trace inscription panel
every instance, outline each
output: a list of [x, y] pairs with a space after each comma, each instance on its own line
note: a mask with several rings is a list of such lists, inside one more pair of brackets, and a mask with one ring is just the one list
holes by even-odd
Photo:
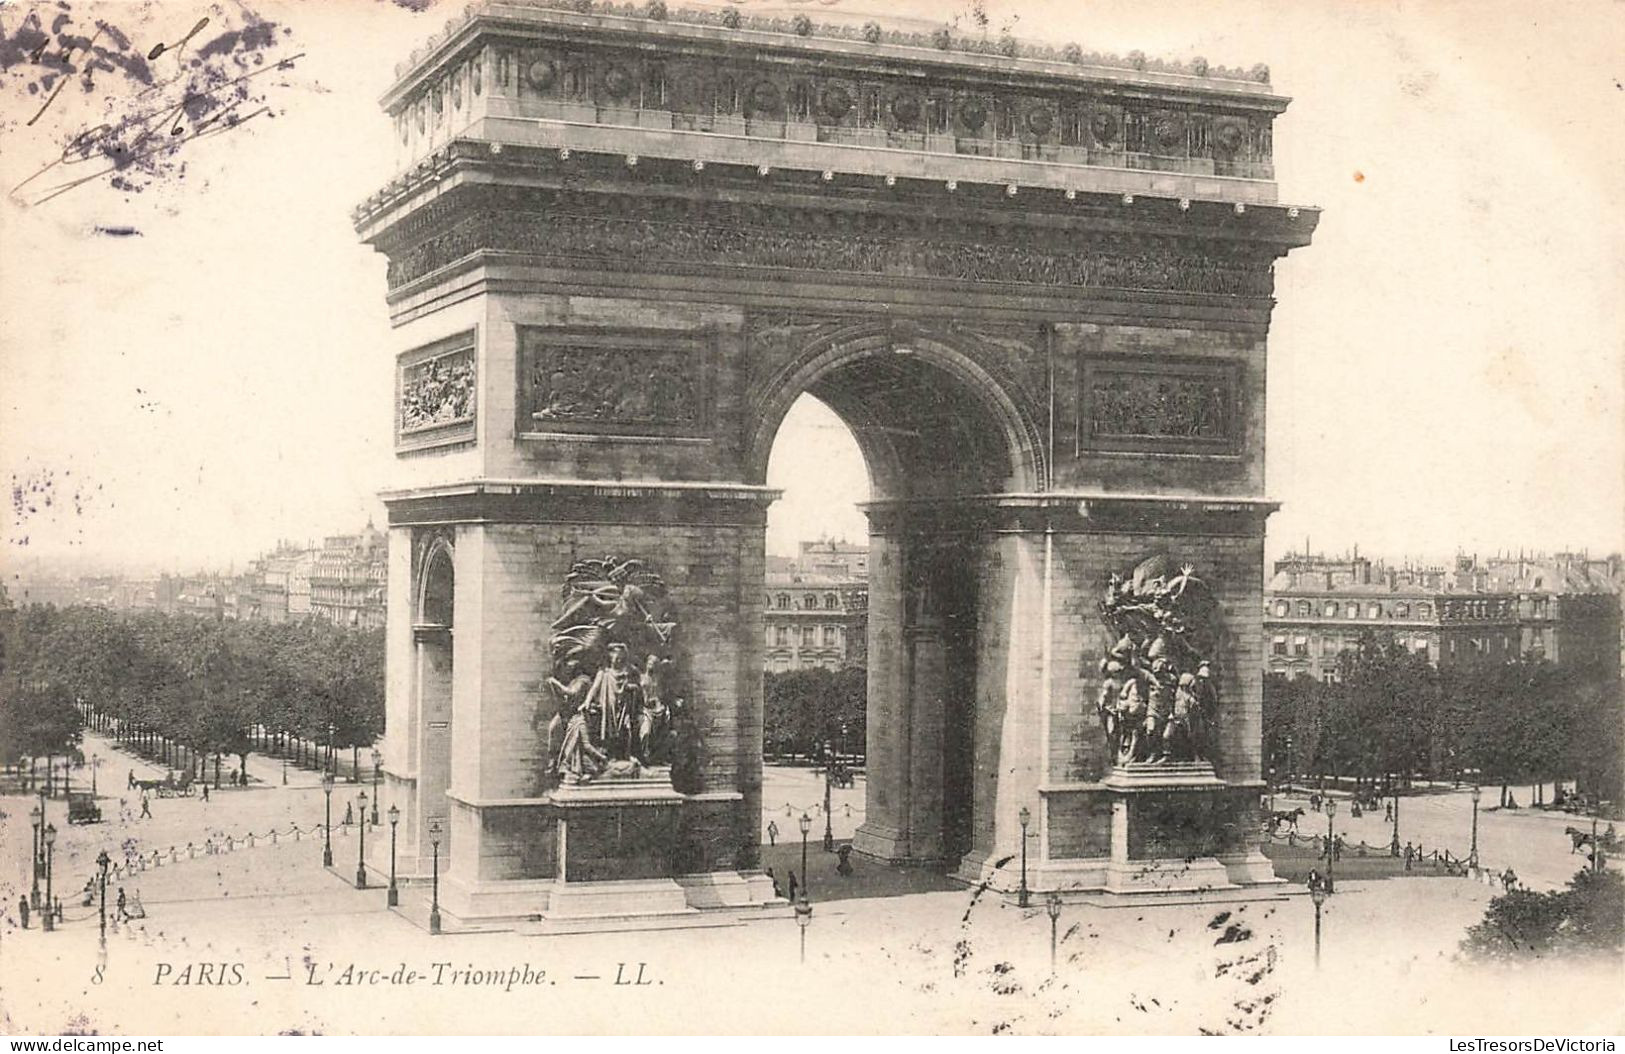
[[620, 436], [709, 438], [711, 428], [711, 334], [687, 330], [610, 329], [576, 327], [519, 326], [517, 430], [520, 435], [569, 433]]
[[477, 398], [476, 332], [471, 330], [401, 354], [397, 359], [396, 414], [396, 444], [398, 452], [472, 441], [475, 437]]
[[1122, 356], [1084, 358], [1080, 371], [1077, 453], [1111, 452], [1239, 455], [1244, 423], [1240, 363], [1185, 359], [1148, 360]]

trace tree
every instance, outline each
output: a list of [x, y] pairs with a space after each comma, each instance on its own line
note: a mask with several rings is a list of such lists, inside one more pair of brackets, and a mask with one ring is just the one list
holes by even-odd
[[867, 675], [862, 667], [848, 667], [837, 671], [815, 668], [767, 673], [764, 678], [764, 739], [787, 753], [813, 755], [816, 743], [850, 753], [862, 750], [866, 735]]
[[1491, 901], [1483, 920], [1470, 928], [1461, 948], [1471, 958], [1485, 960], [1518, 960], [1557, 955], [1607, 955], [1616, 958], [1625, 946], [1625, 880], [1617, 871], [1578, 872], [1563, 890], [1544, 893], [1516, 889]]
[[1326, 685], [1304, 674], [1291, 678], [1271, 673], [1265, 677], [1263, 701], [1263, 723], [1264, 747], [1269, 768], [1283, 775], [1305, 772], [1320, 751], [1326, 701]]

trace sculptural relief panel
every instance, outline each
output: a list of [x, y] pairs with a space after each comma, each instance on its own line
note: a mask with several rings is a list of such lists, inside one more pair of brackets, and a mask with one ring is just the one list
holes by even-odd
[[710, 434], [711, 342], [701, 333], [678, 331], [523, 326], [519, 328], [518, 433], [578, 432], [626, 435], [704, 437]]
[[396, 444], [401, 451], [468, 441], [474, 439], [477, 402], [477, 368], [474, 331], [469, 331], [402, 354], [397, 361]]
[[1071, 232], [1020, 226], [956, 225], [919, 217], [829, 213], [724, 203], [701, 206], [628, 199], [590, 199], [562, 195], [552, 201], [474, 209], [439, 232], [390, 255], [389, 284], [394, 289], [484, 249], [592, 259], [609, 268], [624, 269], [659, 263], [811, 270], [849, 274], [1091, 288], [1139, 289], [1264, 298], [1273, 292], [1272, 257], [1249, 251], [1225, 252], [1172, 239], [1129, 239], [1100, 235], [1082, 238]]
[[1239, 363], [1172, 359], [1147, 360], [1125, 357], [1085, 358], [1080, 370], [1077, 452], [1183, 453], [1233, 455], [1240, 453], [1245, 424]]

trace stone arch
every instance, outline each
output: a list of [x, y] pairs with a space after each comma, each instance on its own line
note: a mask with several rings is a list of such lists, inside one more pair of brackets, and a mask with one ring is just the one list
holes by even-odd
[[419, 627], [450, 631], [453, 627], [455, 580], [452, 543], [447, 538], [435, 538], [424, 554], [415, 593], [415, 613], [414, 624]]
[[419, 799], [414, 814], [421, 819], [414, 834], [419, 858], [430, 855], [432, 842], [438, 840], [442, 865], [449, 869], [454, 854], [447, 794], [452, 785], [453, 755], [454, 665], [455, 553], [451, 537], [436, 531], [424, 541], [413, 598], [413, 710], [410, 725], [414, 739], [414, 756], [419, 759], [417, 792]]
[[[923, 486], [936, 491], [1033, 493], [1045, 489], [1049, 476], [1043, 434], [1018, 383], [981, 361], [972, 342], [965, 337], [911, 324], [877, 323], [844, 328], [815, 338], [772, 376], [761, 389], [746, 447], [746, 478], [763, 483], [773, 442], [786, 413], [802, 394], [812, 394], [831, 407], [853, 432], [865, 457], [876, 497], [911, 497]], [[944, 440], [958, 441], [969, 456], [955, 461], [961, 470], [952, 477], [923, 477], [919, 470], [934, 462]]]
[[[772, 444], [791, 405], [805, 392], [825, 403], [850, 428], [864, 457], [871, 484], [867, 629], [868, 707], [866, 819], [852, 843], [861, 854], [891, 861], [953, 866], [973, 850], [975, 839], [977, 736], [986, 765], [996, 766], [999, 750], [989, 736], [992, 720], [978, 717], [984, 681], [996, 673], [980, 669], [982, 655], [995, 652], [986, 622], [1002, 602], [1003, 580], [990, 569], [992, 539], [979, 519], [984, 495], [1040, 493], [1047, 485], [1046, 445], [1034, 411], [1043, 403], [1026, 392], [999, 359], [1012, 355], [1010, 346], [984, 347], [975, 335], [905, 322], [874, 322], [827, 330], [810, 340], [755, 389], [746, 456], [747, 480], [764, 483]], [[984, 596], [984, 579], [995, 587]]]

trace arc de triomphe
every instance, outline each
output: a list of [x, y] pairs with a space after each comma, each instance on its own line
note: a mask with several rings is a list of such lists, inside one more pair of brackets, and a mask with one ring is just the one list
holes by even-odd
[[540, 917], [544, 929], [736, 918], [785, 909], [759, 868], [766, 458], [780, 420], [801, 393], [813, 393], [849, 423], [871, 470], [867, 805], [857, 851], [1014, 890], [1022, 855], [1032, 889], [1111, 897], [1168, 891], [1244, 895], [1275, 879], [1257, 846], [1261, 708], [1265, 365], [1275, 259], [1309, 241], [1319, 213], [1277, 203], [1270, 129], [1286, 104], [1264, 70], [1186, 69], [933, 35], [641, 7], [481, 2], [405, 64], [384, 102], [398, 142], [397, 174], [356, 211], [358, 233], [386, 257], [395, 360], [385, 798], [401, 807], [402, 872], [426, 875], [437, 842], [444, 909], [456, 918]]

